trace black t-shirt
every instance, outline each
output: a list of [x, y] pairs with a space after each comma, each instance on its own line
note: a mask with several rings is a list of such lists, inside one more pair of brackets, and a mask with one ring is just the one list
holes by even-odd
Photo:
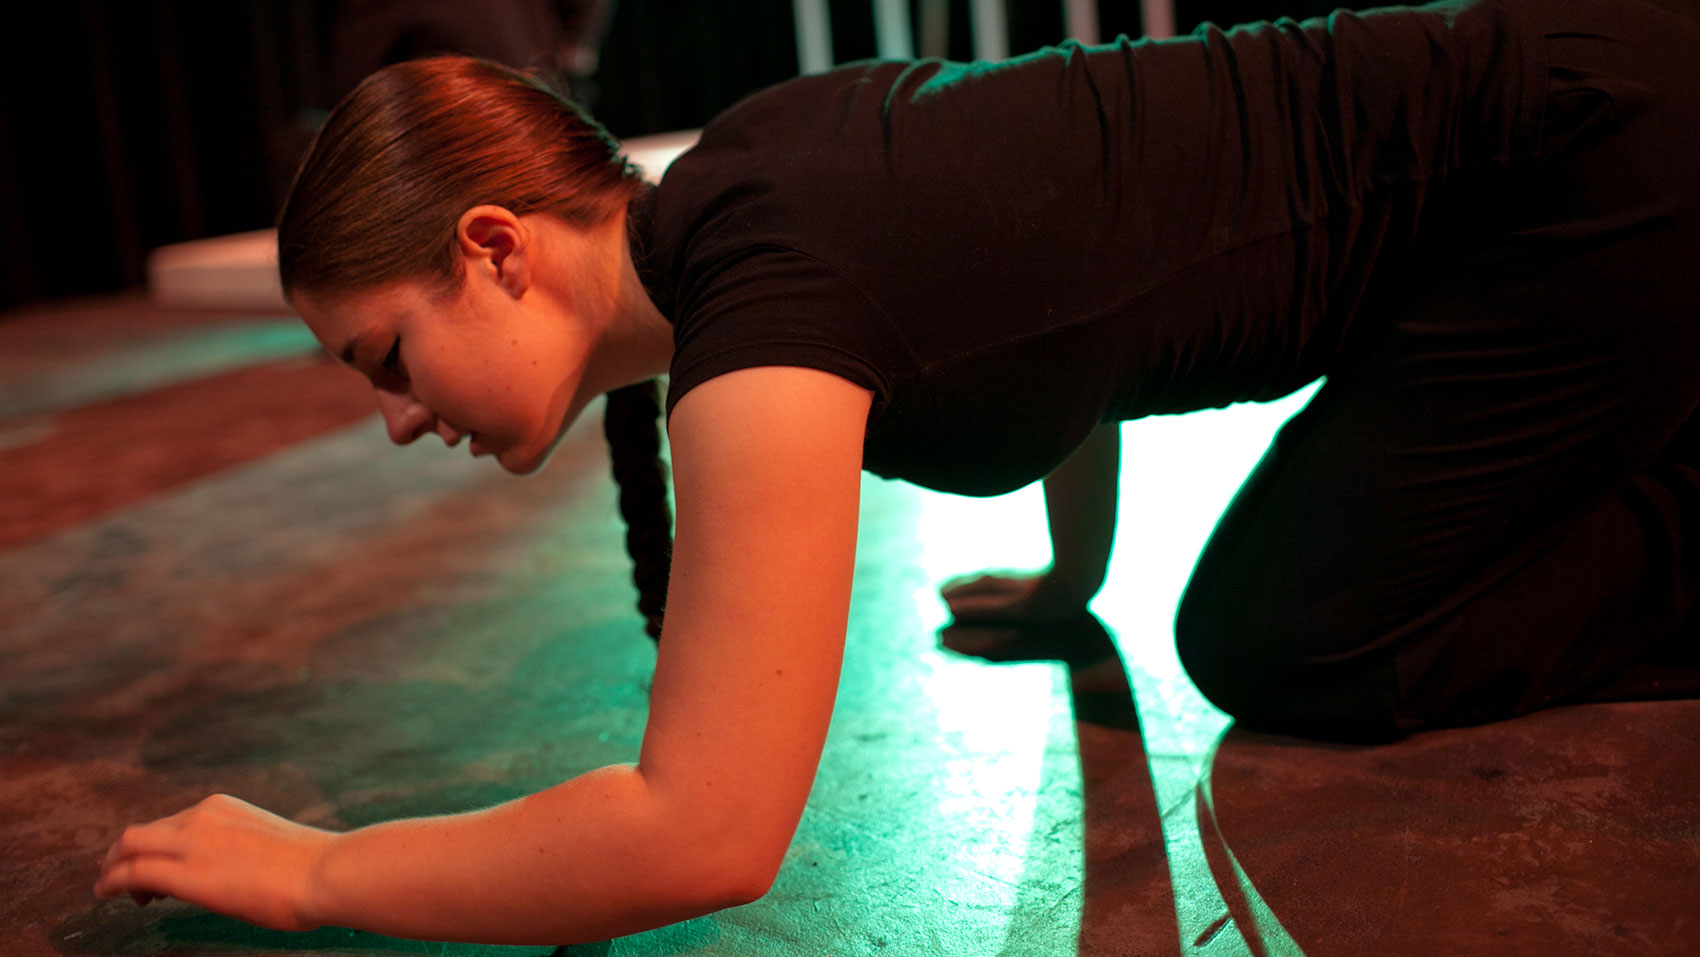
[[676, 329], [668, 409], [698, 383], [741, 367], [785, 364], [823, 369], [874, 391], [863, 462], [870, 471], [961, 494], [1000, 494], [1045, 476], [1099, 423], [1280, 397], [1338, 366], [1372, 322], [1373, 305], [1427, 256], [1490, 228], [1496, 197], [1514, 166], [1536, 148], [1545, 74], [1523, 13], [1502, 2], [1461, 2], [1222, 30], [1209, 26], [1184, 39], [1084, 47], [1070, 43], [1001, 63], [865, 62], [790, 81], [746, 99], [714, 120], [634, 211], [635, 244], [647, 286]]

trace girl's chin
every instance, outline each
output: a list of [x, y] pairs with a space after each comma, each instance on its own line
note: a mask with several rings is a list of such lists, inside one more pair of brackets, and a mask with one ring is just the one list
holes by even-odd
[[515, 475], [529, 475], [539, 470], [550, 460], [577, 417], [576, 411], [565, 417], [563, 423], [546, 438], [538, 432], [530, 432], [520, 441], [500, 449], [493, 449], [486, 452], [494, 457], [505, 471]]
[[529, 475], [541, 468], [549, 458], [549, 449], [539, 451], [525, 447], [510, 447], [493, 453], [493, 457], [504, 470], [514, 475]]

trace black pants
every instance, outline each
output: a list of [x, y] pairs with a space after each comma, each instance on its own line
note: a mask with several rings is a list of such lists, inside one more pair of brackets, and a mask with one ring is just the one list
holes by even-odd
[[1502, 228], [1477, 247], [1438, 262], [1394, 301], [1382, 298], [1374, 336], [1282, 431], [1221, 520], [1194, 573], [1175, 623], [1181, 658], [1203, 693], [1248, 726], [1330, 737], [1381, 737], [1424, 726], [1478, 722], [1519, 714], [1588, 693], [1649, 656], [1700, 654], [1700, 393], [1700, 26], [1636, 1], [1551, 0], [1530, 8], [1543, 25], [1549, 77], [1539, 158], [1514, 178]]

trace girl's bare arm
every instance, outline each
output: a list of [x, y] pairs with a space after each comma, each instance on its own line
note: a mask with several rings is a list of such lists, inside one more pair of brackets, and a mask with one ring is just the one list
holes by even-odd
[[228, 799], [127, 832], [109, 857], [98, 892], [171, 894], [248, 920], [296, 929], [331, 923], [411, 938], [538, 944], [598, 941], [756, 899], [771, 885], [806, 802], [834, 704], [854, 565], [862, 436], [871, 395], [842, 379], [805, 368], [757, 368], [719, 376], [682, 398], [671, 419], [678, 516], [672, 581], [646, 733], [638, 764], [604, 768], [499, 807], [468, 814], [390, 822], [333, 835], [292, 824]]

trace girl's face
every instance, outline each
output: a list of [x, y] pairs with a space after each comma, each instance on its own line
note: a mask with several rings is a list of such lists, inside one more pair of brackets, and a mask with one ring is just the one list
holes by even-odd
[[326, 350], [369, 378], [392, 440], [403, 445], [434, 432], [451, 448], [467, 439], [472, 455], [493, 455], [505, 470], [521, 475], [541, 467], [585, 401], [577, 396], [590, 350], [584, 336], [556, 304], [538, 288], [521, 297], [474, 274], [446, 299], [420, 282], [399, 282], [324, 302], [298, 292], [294, 304]]

